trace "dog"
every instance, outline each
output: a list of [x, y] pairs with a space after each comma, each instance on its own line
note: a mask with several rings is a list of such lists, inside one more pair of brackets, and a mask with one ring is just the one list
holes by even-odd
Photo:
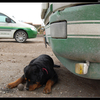
[[51, 88], [54, 84], [58, 82], [58, 76], [54, 69], [54, 67], [61, 67], [59, 66], [54, 64], [53, 60], [49, 55], [43, 54], [38, 57], [32, 60], [29, 64], [30, 65], [27, 65], [24, 69], [24, 75], [22, 75], [22, 77], [13, 82], [8, 84], [7, 87], [11, 89], [17, 86], [21, 83], [25, 83], [26, 81], [26, 90], [32, 91], [36, 89], [37, 88], [41, 87], [42, 85], [46, 84], [45, 88], [43, 89], [43, 93], [47, 94], [51, 92]]

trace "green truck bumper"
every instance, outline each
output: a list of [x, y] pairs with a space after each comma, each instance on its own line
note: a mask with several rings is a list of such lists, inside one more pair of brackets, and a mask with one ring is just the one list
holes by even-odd
[[[98, 47], [98, 46], [94, 44], [99, 44], [97, 43], [96, 42], [98, 42], [100, 43], [100, 40], [91, 40], [90, 42], [90, 40], [83, 39], [83, 41], [80, 39], [74, 39], [76, 40], [70, 39], [57, 39], [49, 38], [50, 44], [51, 47], [54, 53], [59, 60], [68, 70], [77, 75], [85, 78], [94, 79], [100, 79], [100, 65], [99, 61], [97, 64], [96, 60], [100, 61], [99, 58], [100, 60], [100, 54], [96, 54], [98, 53], [96, 52], [98, 48], [97, 49], [96, 47]], [[88, 60], [90, 63], [87, 74], [81, 75], [76, 73], [75, 70], [75, 65], [78, 63], [83, 63]], [[89, 46], [88, 46], [91, 41], [92, 41], [93, 41], [94, 41], [95, 43], [91, 45]], [[93, 51], [94, 47], [93, 49], [94, 45], [95, 47], [96, 49], [94, 50]], [[100, 46], [99, 45], [99, 51], [100, 50]], [[88, 41], [88, 43], [86, 43], [86, 42]]]

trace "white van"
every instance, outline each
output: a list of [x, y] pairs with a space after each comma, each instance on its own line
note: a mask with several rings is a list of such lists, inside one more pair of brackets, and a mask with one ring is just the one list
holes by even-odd
[[7, 38], [5, 39], [10, 38], [15, 38], [15, 39], [17, 42], [22, 43], [26, 41], [26, 39], [33, 38], [35, 38], [37, 35], [37, 30], [34, 26], [30, 25], [27, 24], [16, 20], [16, 19], [6, 14], [0, 12], [0, 38]]

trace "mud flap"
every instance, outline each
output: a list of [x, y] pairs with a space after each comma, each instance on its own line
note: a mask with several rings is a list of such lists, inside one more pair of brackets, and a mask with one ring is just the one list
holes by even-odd
[[46, 36], [44, 34], [44, 40], [45, 48], [47, 48]]

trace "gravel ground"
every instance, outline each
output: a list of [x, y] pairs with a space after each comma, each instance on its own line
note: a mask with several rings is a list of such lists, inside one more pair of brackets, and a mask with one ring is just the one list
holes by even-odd
[[[79, 77], [73, 74], [66, 69], [59, 61], [55, 56], [52, 51], [52, 49], [48, 46], [46, 49], [43, 41], [43, 37], [38, 37], [34, 39], [30, 39], [25, 43], [18, 43], [13, 39], [0, 39], [0, 97], [100, 97], [100, 80], [91, 80]], [[52, 89], [52, 93], [48, 94], [44, 94], [43, 91], [45, 85], [33, 91], [26, 91], [24, 88], [24, 91], [20, 91], [16, 88], [11, 89], [7, 89], [6, 86], [9, 83], [14, 81], [23, 75], [23, 68], [27, 65], [28, 65], [31, 60], [37, 57], [42, 54], [46, 54], [50, 55], [53, 59], [55, 64], [62, 66], [59, 68], [55, 68], [56, 73], [57, 71], [59, 81], [58, 82], [58, 83], [53, 86]]]

